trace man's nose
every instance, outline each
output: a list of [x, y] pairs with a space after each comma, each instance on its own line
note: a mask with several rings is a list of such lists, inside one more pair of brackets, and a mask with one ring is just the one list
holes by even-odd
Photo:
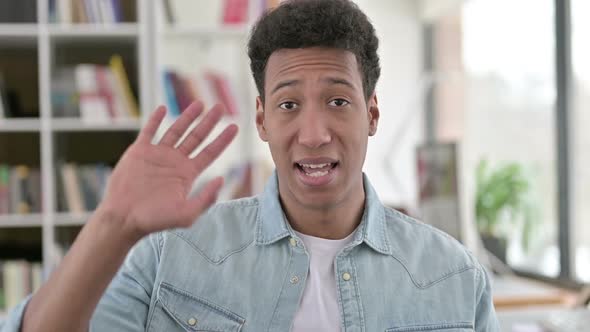
[[332, 137], [328, 125], [328, 120], [322, 110], [316, 109], [305, 109], [300, 114], [298, 142], [303, 145], [309, 148], [317, 148], [331, 142]]

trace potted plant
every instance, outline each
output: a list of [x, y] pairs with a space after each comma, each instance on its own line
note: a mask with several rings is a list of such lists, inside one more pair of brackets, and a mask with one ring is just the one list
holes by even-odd
[[498, 167], [494, 169], [490, 169], [486, 160], [481, 160], [476, 171], [476, 191], [475, 210], [477, 226], [485, 248], [505, 263], [506, 257], [507, 240], [510, 233], [515, 231], [518, 226], [522, 226], [522, 243], [524, 248], [528, 250], [533, 225], [532, 210], [528, 200], [530, 184], [524, 173], [522, 166], [517, 163], [509, 163]]

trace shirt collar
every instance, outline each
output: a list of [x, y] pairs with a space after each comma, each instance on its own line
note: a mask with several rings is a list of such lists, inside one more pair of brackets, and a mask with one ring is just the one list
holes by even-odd
[[[287, 220], [279, 200], [278, 177], [275, 170], [267, 183], [263, 193], [260, 196], [260, 206], [258, 214], [256, 237], [256, 244], [263, 245], [271, 244], [285, 237], [295, 235]], [[365, 208], [360, 225], [358, 227], [351, 245], [357, 245], [363, 242], [374, 250], [383, 254], [391, 254], [391, 251], [386, 230], [385, 208], [380, 201], [366, 174], [363, 173], [363, 179], [365, 194]]]

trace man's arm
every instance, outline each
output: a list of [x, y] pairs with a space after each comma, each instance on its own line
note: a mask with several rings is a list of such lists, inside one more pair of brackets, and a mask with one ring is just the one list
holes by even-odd
[[102, 296], [92, 316], [90, 324], [90, 332], [115, 331], [128, 332], [145, 331], [149, 309], [160, 259], [163, 237], [163, 233], [157, 233], [149, 236], [140, 241], [132, 250]]
[[478, 301], [476, 309], [475, 326], [475, 332], [500, 332], [499, 322], [498, 322], [494, 307], [490, 281], [484, 267], [480, 265], [478, 272], [478, 284], [477, 297]]
[[150, 144], [165, 114], [165, 110], [162, 106], [154, 113], [135, 141], [124, 154], [114, 170], [107, 187], [104, 199], [79, 235], [63, 261], [37, 293], [32, 298], [26, 307], [22, 321], [21, 331], [87, 331], [90, 319], [98, 302], [131, 248], [142, 238], [151, 233], [171, 228], [190, 226], [215, 200], [224, 179], [217, 178], [209, 182], [196, 197], [187, 197], [193, 182], [229, 144], [237, 134], [237, 127], [232, 124], [194, 158], [188, 158], [192, 151], [200, 145], [220, 119], [224, 110], [215, 106], [179, 145], [179, 140], [202, 110], [202, 104], [194, 103], [186, 109], [157, 145]]

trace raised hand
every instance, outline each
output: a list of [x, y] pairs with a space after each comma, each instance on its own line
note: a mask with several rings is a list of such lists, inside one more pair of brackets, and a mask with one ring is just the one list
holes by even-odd
[[165, 107], [160, 107], [154, 112], [134, 143], [126, 151], [115, 168], [109, 181], [104, 198], [97, 210], [122, 223], [122, 230], [132, 237], [138, 239], [150, 233], [170, 228], [190, 226], [198, 216], [204, 212], [214, 202], [223, 183], [223, 178], [219, 177], [209, 181], [196, 196], [187, 198], [194, 180], [216, 159], [235, 137], [239, 128], [235, 125], [230, 125], [195, 157], [191, 159], [189, 155], [200, 145], [219, 121], [223, 113], [222, 107], [218, 105], [206, 113], [201, 121], [187, 136], [181, 143], [177, 144], [190, 125], [203, 111], [202, 103], [195, 102], [187, 108], [168, 130], [158, 144], [151, 143], [158, 127], [166, 113]]

